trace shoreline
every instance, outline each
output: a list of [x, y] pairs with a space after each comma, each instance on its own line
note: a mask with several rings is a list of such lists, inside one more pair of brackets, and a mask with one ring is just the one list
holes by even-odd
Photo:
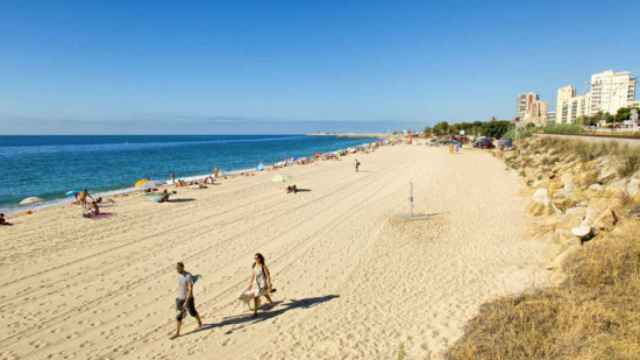
[[[25, 206], [17, 204], [0, 204], [0, 213], [4, 213], [7, 216], [13, 216], [30, 211], [36, 211], [56, 206], [62, 206], [67, 205], [73, 202], [73, 198], [69, 197], [59, 197], [61, 198], [46, 199], [41, 203]], [[92, 194], [99, 197], [109, 197], [118, 196], [124, 194], [129, 194], [137, 191], [136, 187], [127, 187], [121, 188], [117, 187], [112, 189], [102, 191], [98, 191]], [[348, 148], [339, 148], [331, 152], [342, 152], [352, 148], [357, 148], [363, 146], [370, 146], [375, 143], [382, 141], [382, 138], [371, 136], [356, 137], [364, 139], [370, 138], [375, 141]], [[212, 174], [195, 174], [178, 177], [175, 180], [192, 181], [201, 181]], [[233, 177], [245, 172], [256, 171], [256, 166], [252, 168], [246, 168], [226, 170], [222, 170], [226, 176]], [[171, 180], [169, 179], [154, 179], [161, 185], [169, 185]], [[278, 162], [273, 163], [262, 163], [265, 170]], [[313, 154], [305, 156], [311, 158]], [[314, 136], [312, 135], [302, 134], [306, 136]], [[326, 135], [329, 136], [339, 136], [333, 135]]]

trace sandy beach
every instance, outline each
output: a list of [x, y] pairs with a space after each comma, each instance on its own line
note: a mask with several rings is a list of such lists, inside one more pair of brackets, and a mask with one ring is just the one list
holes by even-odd
[[[443, 350], [462, 335], [464, 325], [485, 301], [546, 283], [549, 274], [544, 270], [545, 244], [528, 239], [526, 205], [516, 173], [505, 171], [505, 165], [485, 152], [468, 150], [453, 156], [444, 148], [402, 145], [384, 147], [371, 154], [357, 154], [362, 164], [360, 173], [353, 172], [354, 156], [226, 180], [202, 190], [177, 189], [176, 202], [156, 204], [139, 194], [114, 199], [117, 203], [103, 208], [110, 216], [96, 220], [83, 219], [80, 207], [52, 207], [27, 216], [10, 219], [16, 225], [0, 228], [0, 317], [4, 325], [0, 330], [0, 359], [396, 359], [401, 352], [408, 359], [439, 359]], [[273, 275], [277, 305], [255, 318], [236, 299], [248, 282], [255, 252], [263, 252]], [[197, 332], [193, 318], [185, 319], [182, 338], [168, 340], [175, 327], [176, 261], [183, 261], [188, 271], [201, 276], [194, 289], [196, 304], [206, 326]], [[408, 212], [409, 182], [414, 182], [416, 212], [426, 215], [424, 220], [405, 221], [400, 215]], [[310, 190], [286, 195], [284, 185], [271, 182], [274, 173], [290, 175], [297, 187]]]

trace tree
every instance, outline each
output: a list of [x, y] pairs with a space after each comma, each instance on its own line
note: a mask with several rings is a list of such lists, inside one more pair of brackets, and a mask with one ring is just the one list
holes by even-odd
[[615, 121], [617, 122], [621, 122], [630, 118], [631, 108], [627, 107], [619, 108], [615, 116]]
[[448, 122], [444, 121], [440, 122], [433, 127], [433, 132], [434, 134], [439, 136], [444, 135], [448, 135], [450, 130]]
[[494, 120], [484, 124], [483, 135], [490, 137], [496, 138], [500, 138], [509, 130], [514, 126], [510, 121], [500, 121]]

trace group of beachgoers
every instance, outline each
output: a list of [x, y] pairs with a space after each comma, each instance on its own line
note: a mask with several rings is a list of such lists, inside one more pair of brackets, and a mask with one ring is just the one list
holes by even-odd
[[86, 218], [92, 218], [97, 217], [100, 213], [100, 208], [99, 204], [103, 201], [102, 197], [95, 198], [91, 196], [87, 189], [82, 190], [82, 191], [75, 193], [74, 197], [75, 199], [74, 204], [83, 206], [84, 211], [82, 216]]
[[[249, 284], [242, 292], [238, 299], [242, 303], [246, 304], [253, 313], [253, 317], [257, 317], [261, 304], [261, 298], [264, 297], [269, 305], [274, 304], [271, 296], [276, 290], [272, 285], [272, 279], [264, 257], [261, 253], [256, 253], [254, 257]], [[175, 301], [176, 311], [176, 331], [171, 337], [172, 340], [179, 337], [183, 321], [187, 313], [197, 321], [198, 329], [202, 328], [203, 323], [199, 313], [196, 308], [193, 290], [194, 285], [199, 276], [195, 276], [185, 270], [184, 262], [178, 262], [176, 268], [178, 275], [178, 289]]]

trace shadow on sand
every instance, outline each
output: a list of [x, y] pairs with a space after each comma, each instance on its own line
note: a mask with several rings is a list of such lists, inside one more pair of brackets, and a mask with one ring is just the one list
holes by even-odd
[[[202, 328], [184, 334], [184, 336], [200, 332], [232, 325], [237, 325], [224, 333], [228, 335], [247, 326], [271, 319], [281, 315], [288, 311], [296, 309], [308, 309], [317, 305], [330, 301], [340, 296], [332, 294], [318, 297], [308, 298], [298, 300], [289, 298], [288, 302], [280, 301], [276, 302], [272, 305], [264, 305], [260, 308], [265, 312], [259, 312], [255, 318], [252, 313], [226, 317], [221, 322], [213, 323], [203, 324]], [[278, 308], [277, 310], [269, 311], [269, 309]]]
[[172, 203], [176, 203], [191, 202], [196, 200], [193, 198], [177, 198], [175, 199], [171, 199], [167, 200], [167, 202]]

